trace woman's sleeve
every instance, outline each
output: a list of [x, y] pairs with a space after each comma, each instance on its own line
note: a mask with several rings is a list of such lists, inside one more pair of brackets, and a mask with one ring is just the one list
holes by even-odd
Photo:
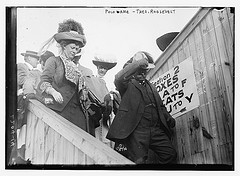
[[48, 87], [52, 87], [52, 83], [54, 78], [54, 76], [56, 72], [56, 61], [55, 57], [52, 57], [48, 59], [45, 64], [45, 68], [41, 76], [41, 79], [39, 83], [38, 88], [41, 91], [39, 92], [44, 92]]

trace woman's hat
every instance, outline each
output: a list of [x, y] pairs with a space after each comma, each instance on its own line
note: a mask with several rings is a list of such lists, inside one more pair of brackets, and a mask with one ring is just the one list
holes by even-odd
[[81, 47], [85, 46], [86, 42], [86, 39], [83, 30], [82, 25], [78, 22], [72, 19], [66, 19], [68, 20], [64, 20], [61, 24], [60, 22], [58, 29], [58, 33], [57, 33], [53, 36], [55, 40], [59, 43], [62, 40], [72, 40], [80, 42], [82, 45]]
[[107, 69], [108, 70], [112, 69], [115, 65], [116, 67], [117, 62], [115, 58], [113, 56], [107, 55], [98, 55], [94, 56], [95, 60], [92, 60], [93, 64], [97, 66], [97, 67], [100, 66], [101, 66]]
[[59, 32], [55, 34], [49, 39], [43, 43], [39, 51], [39, 53], [40, 55], [44, 53], [54, 42], [60, 43], [62, 39], [63, 40], [71, 40], [75, 41], [80, 42], [80, 47], [84, 47], [86, 43], [86, 39], [81, 24], [71, 19], [68, 19], [59, 24], [58, 31]]
[[57, 33], [54, 35], [54, 39], [59, 43], [62, 40], [71, 40], [80, 42], [82, 44], [81, 47], [85, 46], [86, 42], [86, 39], [84, 35], [82, 35], [75, 31], [71, 31], [69, 32], [63, 32]]
[[27, 50], [25, 53], [21, 53], [22, 56], [30, 56], [38, 59], [39, 61], [40, 57], [37, 52], [33, 51], [31, 51]]

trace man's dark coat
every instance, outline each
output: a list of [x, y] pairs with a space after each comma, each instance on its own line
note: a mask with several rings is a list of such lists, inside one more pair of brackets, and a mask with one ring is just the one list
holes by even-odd
[[[127, 138], [134, 130], [137, 126], [141, 119], [144, 112], [145, 104], [143, 98], [143, 93], [141, 88], [139, 82], [134, 79], [133, 79], [128, 82], [127, 88], [124, 94], [123, 95], [119, 109], [116, 115], [108, 133], [107, 136], [108, 139], [115, 141]], [[152, 84], [147, 81], [145, 83], [149, 84], [153, 92], [158, 113], [164, 129], [167, 135], [170, 137], [172, 133], [171, 130], [170, 125], [171, 127], [175, 126], [175, 121], [167, 111], [156, 89]]]

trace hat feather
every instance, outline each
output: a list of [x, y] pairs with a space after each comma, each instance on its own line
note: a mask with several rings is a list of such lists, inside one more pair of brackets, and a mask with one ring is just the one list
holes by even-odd
[[58, 33], [62, 32], [66, 32], [75, 31], [82, 35], [84, 35], [83, 28], [81, 24], [72, 19], [69, 19], [65, 20], [61, 23], [59, 23], [58, 32]]

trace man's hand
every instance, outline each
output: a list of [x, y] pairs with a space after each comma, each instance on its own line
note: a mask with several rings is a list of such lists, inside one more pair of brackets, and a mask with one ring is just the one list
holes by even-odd
[[147, 68], [148, 64], [148, 61], [146, 57], [143, 53], [139, 52], [137, 53], [133, 56], [133, 62], [138, 62], [139, 66], [142, 68]]

